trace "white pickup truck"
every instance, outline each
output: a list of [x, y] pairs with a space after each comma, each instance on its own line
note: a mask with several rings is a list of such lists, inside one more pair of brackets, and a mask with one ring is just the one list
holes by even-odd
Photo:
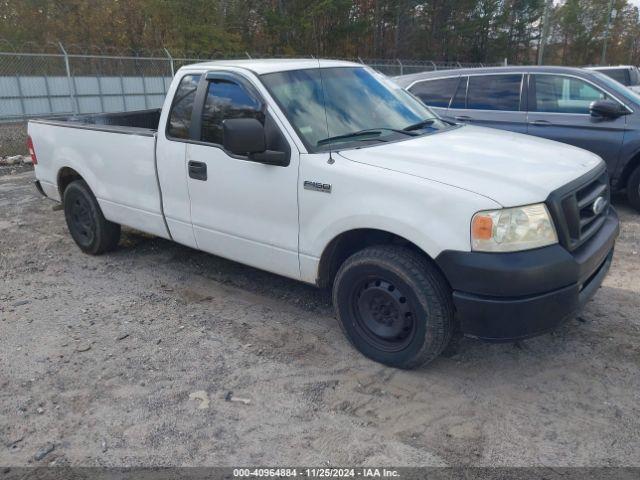
[[514, 133], [446, 122], [383, 76], [357, 63], [319, 60], [250, 60], [211, 62], [184, 67], [175, 76], [162, 110], [115, 114], [88, 115], [29, 122], [29, 148], [33, 158], [38, 189], [49, 198], [62, 202], [70, 234], [84, 253], [99, 254], [115, 248], [124, 225], [265, 270], [323, 287], [331, 287], [339, 323], [352, 343], [366, 356], [391, 366], [410, 368], [437, 358], [455, 331], [487, 340], [508, 341], [546, 333], [581, 307], [596, 292], [609, 268], [619, 227], [617, 215], [609, 203], [609, 186], [605, 167], [599, 156], [571, 146]]

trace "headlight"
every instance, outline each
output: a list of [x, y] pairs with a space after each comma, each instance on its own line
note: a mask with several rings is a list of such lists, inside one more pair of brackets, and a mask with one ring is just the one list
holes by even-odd
[[471, 236], [472, 250], [490, 252], [510, 252], [536, 248], [558, 243], [557, 233], [545, 204], [535, 204], [527, 206], [479, 212], [474, 215], [471, 224]]

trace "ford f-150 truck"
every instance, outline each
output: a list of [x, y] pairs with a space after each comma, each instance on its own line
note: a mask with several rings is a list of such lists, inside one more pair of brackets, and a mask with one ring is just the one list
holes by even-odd
[[349, 340], [366, 356], [393, 367], [412, 368], [438, 357], [455, 331], [492, 341], [511, 341], [544, 333], [573, 315], [598, 289], [610, 266], [619, 226], [615, 210], [610, 206], [608, 177], [603, 161], [595, 154], [567, 145], [520, 134], [446, 122], [382, 75], [358, 63], [322, 60], [247, 60], [211, 62], [184, 67], [175, 75], [162, 110], [80, 116], [29, 121], [29, 147], [35, 165], [36, 187], [47, 197], [62, 202], [70, 234], [83, 252], [97, 255], [117, 247], [121, 224], [249, 265], [321, 287], [331, 287], [338, 320]]

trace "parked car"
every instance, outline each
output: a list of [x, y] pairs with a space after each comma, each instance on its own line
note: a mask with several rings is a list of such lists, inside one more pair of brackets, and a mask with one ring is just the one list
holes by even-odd
[[39, 190], [49, 198], [63, 203], [69, 232], [82, 251], [97, 255], [117, 247], [121, 224], [281, 275], [331, 289], [337, 317], [348, 338], [364, 355], [391, 366], [410, 368], [433, 360], [446, 346], [457, 325], [465, 334], [490, 340], [512, 340], [542, 334], [572, 315], [596, 292], [609, 268], [619, 227], [616, 211], [610, 206], [607, 171], [600, 157], [581, 149], [528, 136], [443, 121], [412, 96], [385, 77], [361, 65], [348, 62], [307, 60], [249, 60], [210, 62], [181, 68], [172, 82], [162, 110], [119, 114], [88, 115], [28, 122], [29, 143]]
[[576, 68], [531, 66], [527, 67], [502, 67], [426, 72], [394, 78], [396, 82], [419, 98], [443, 118], [448, 120], [509, 130], [567, 143], [586, 149], [602, 157], [607, 165], [614, 192], [626, 190], [630, 204], [640, 211], [640, 96], [600, 72]]
[[600, 72], [619, 82], [623, 85], [637, 93], [640, 93], [640, 70], [635, 66], [600, 66], [596, 67], [586, 67], [587, 69]]

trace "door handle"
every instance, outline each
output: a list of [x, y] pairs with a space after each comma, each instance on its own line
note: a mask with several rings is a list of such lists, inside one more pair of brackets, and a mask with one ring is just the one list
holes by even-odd
[[206, 163], [202, 162], [194, 161], [188, 161], [188, 169], [189, 177], [197, 180], [206, 181], [207, 179], [207, 167]]
[[471, 121], [472, 119], [470, 116], [462, 115], [458, 116], [455, 116], [454, 119], [461, 122]]
[[539, 126], [551, 126], [552, 124], [552, 123], [546, 120], [535, 120], [529, 123], [532, 125]]

